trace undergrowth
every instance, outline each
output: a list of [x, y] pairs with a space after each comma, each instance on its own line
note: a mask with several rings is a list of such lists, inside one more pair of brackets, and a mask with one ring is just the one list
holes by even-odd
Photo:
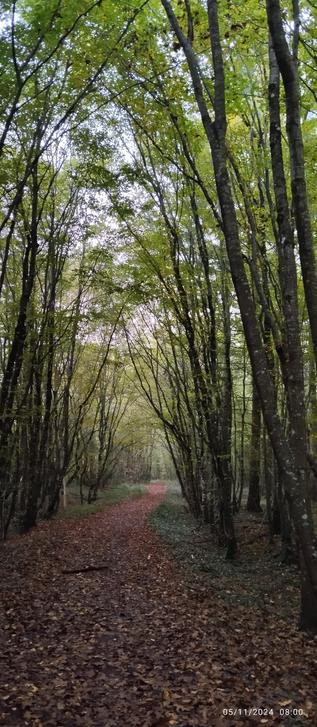
[[116, 504], [124, 500], [143, 496], [146, 490], [145, 485], [133, 485], [123, 484], [99, 491], [97, 500], [95, 502], [91, 503], [84, 502], [83, 504], [75, 503], [70, 504], [64, 509], [61, 507], [58, 514], [58, 518], [78, 517], [82, 517], [99, 512], [108, 506]]
[[280, 541], [277, 537], [272, 544], [267, 537], [258, 538], [258, 534], [263, 525], [263, 515], [251, 515], [243, 510], [236, 516], [235, 521], [239, 548], [238, 557], [233, 561], [225, 560], [225, 549], [218, 546], [216, 537], [209, 526], [198, 521], [190, 514], [186, 503], [180, 494], [168, 491], [167, 496], [152, 514], [150, 519], [152, 526], [165, 541], [171, 550], [174, 557], [183, 568], [183, 573], [188, 575], [190, 583], [202, 578], [213, 590], [216, 596], [229, 602], [251, 606], [256, 605], [283, 618], [294, 619], [297, 613], [299, 593], [297, 568], [286, 566], [280, 560]]
[[208, 572], [210, 569], [210, 553], [202, 548], [200, 543], [194, 542], [199, 538], [210, 538], [210, 530], [194, 519], [192, 515], [189, 513], [187, 504], [183, 497], [175, 492], [168, 491], [166, 498], [162, 501], [158, 507], [151, 515], [150, 521], [155, 530], [169, 543], [177, 560], [182, 562], [186, 565], [190, 565], [193, 570], [200, 572]]

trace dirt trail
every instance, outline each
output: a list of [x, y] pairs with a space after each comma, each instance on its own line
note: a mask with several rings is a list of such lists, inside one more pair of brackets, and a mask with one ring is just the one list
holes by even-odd
[[[145, 497], [124, 502], [84, 519], [43, 524], [29, 535], [9, 541], [0, 551], [0, 572], [2, 587], [2, 651], [0, 724], [63, 727], [168, 727], [212, 727], [219, 724], [234, 725], [242, 721], [246, 724], [316, 724], [313, 712], [316, 666], [315, 643], [284, 622], [265, 622], [261, 610], [234, 609], [215, 597], [204, 581], [184, 577], [164, 545], [148, 525], [148, 516], [164, 495], [164, 485], [153, 485]], [[258, 714], [232, 718], [222, 716], [223, 708], [274, 709], [274, 715]], [[309, 716], [290, 720], [279, 716], [279, 710], [302, 707]], [[90, 566], [106, 566], [104, 570], [73, 575], [61, 573], [65, 570]]]

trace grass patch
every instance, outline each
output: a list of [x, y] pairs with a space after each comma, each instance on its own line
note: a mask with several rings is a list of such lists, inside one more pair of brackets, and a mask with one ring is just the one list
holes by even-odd
[[293, 619], [298, 609], [298, 574], [296, 568], [290, 568], [283, 565], [278, 557], [280, 546], [278, 538], [273, 544], [269, 544], [267, 538], [260, 538], [257, 543], [249, 537], [257, 534], [262, 520], [243, 511], [235, 518], [239, 547], [239, 555], [235, 561], [225, 560], [225, 549], [218, 546], [216, 538], [209, 526], [198, 521], [191, 515], [182, 496], [169, 488], [165, 498], [151, 515], [150, 521], [152, 526], [165, 541], [183, 571], [184, 575], [189, 577], [189, 585], [193, 583], [196, 578], [211, 586], [214, 594], [228, 603], [243, 605], [249, 607], [255, 606], [262, 608], [264, 603], [268, 612], [287, 620]]
[[151, 515], [151, 521], [155, 528], [164, 536], [168, 537], [169, 540], [176, 541], [183, 532], [185, 523], [184, 523], [186, 512], [185, 508], [186, 508], [185, 502], [182, 496], [169, 492], [167, 496], [153, 512]]
[[207, 549], [202, 548], [201, 543], [195, 543], [195, 540], [202, 538], [210, 538], [210, 530], [194, 519], [192, 515], [189, 513], [187, 505], [183, 497], [173, 489], [169, 489], [166, 497], [151, 515], [150, 520], [152, 526], [168, 543], [172, 549], [174, 557], [185, 566], [189, 566], [197, 572], [208, 572], [210, 569], [210, 552], [211, 544], [209, 543]]
[[[82, 504], [78, 503], [78, 502], [70, 504], [64, 509], [61, 506], [57, 517], [62, 519], [67, 518], [85, 517], [85, 516], [99, 512], [108, 506], [114, 505], [126, 499], [130, 499], [143, 496], [146, 491], [145, 485], [132, 485], [125, 484], [99, 491], [97, 500], [90, 504], [86, 502]], [[71, 491], [70, 495], [70, 499], [75, 496]], [[76, 497], [78, 497], [78, 493], [76, 493]]]

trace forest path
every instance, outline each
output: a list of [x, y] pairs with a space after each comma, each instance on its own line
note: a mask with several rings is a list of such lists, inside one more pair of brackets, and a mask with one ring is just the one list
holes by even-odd
[[[156, 484], [140, 499], [127, 500], [88, 518], [45, 523], [26, 536], [12, 539], [0, 550], [0, 569], [3, 595], [2, 604], [3, 612], [1, 688], [0, 724], [62, 727], [168, 727], [212, 727], [219, 724], [238, 725], [238, 718], [222, 717], [222, 708], [274, 708], [274, 714], [243, 718], [245, 724], [315, 724], [313, 717], [290, 721], [281, 719], [278, 710], [293, 705], [312, 711], [307, 681], [313, 681], [313, 651], [306, 637], [283, 623], [268, 624], [260, 611], [249, 612], [239, 607], [233, 611], [224, 601], [219, 602], [203, 580], [184, 576], [162, 542], [149, 525], [148, 516], [164, 496], [165, 485]], [[77, 574], [63, 574], [62, 571], [98, 565], [106, 569]]]

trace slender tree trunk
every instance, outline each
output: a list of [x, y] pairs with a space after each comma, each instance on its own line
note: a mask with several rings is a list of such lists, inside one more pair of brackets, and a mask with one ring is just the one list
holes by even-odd
[[[301, 126], [300, 93], [297, 60], [297, 42], [295, 43], [294, 54], [290, 52], [283, 26], [281, 9], [279, 0], [266, 0], [268, 22], [272, 40], [272, 44], [283, 81], [285, 91], [286, 113], [286, 127], [288, 139], [291, 171], [292, 195], [295, 218], [306, 303], [309, 317], [316, 363], [317, 361], [317, 275], [311, 222], [306, 184], [304, 150]], [[294, 17], [295, 33], [298, 33], [299, 17]]]
[[261, 450], [261, 410], [260, 401], [255, 383], [253, 380], [252, 393], [252, 409], [251, 432], [250, 458], [249, 479], [249, 486], [247, 504], [247, 510], [250, 512], [261, 512], [260, 480]]
[[18, 314], [12, 342], [0, 389], [0, 493], [5, 489], [10, 476], [10, 457], [11, 433], [15, 419], [14, 408], [20, 375], [23, 362], [23, 357], [28, 330], [28, 311], [36, 274], [36, 260], [38, 249], [37, 229], [38, 223], [38, 199], [39, 187], [36, 166], [32, 175], [32, 185], [31, 192], [32, 196], [30, 229], [24, 254], [22, 273], [22, 292], [20, 297]]
[[219, 469], [222, 479], [222, 502], [221, 500], [223, 528], [226, 536], [227, 546], [226, 558], [231, 560], [235, 557], [237, 550], [237, 545], [234, 526], [232, 502], [232, 489], [233, 479], [231, 461], [232, 429], [232, 388], [231, 357], [231, 328], [229, 294], [226, 268], [226, 259], [223, 251], [221, 276], [222, 278], [221, 285], [222, 307], [224, 327], [224, 380], [221, 401], [219, 430], [221, 466]]
[[308, 446], [307, 439], [305, 411], [303, 366], [299, 325], [296, 264], [294, 252], [294, 239], [288, 202], [286, 182], [283, 159], [279, 95], [279, 73], [274, 50], [270, 41], [269, 55], [270, 67], [269, 91], [270, 131], [270, 142], [273, 178], [276, 204], [278, 237], [277, 241], [281, 295], [285, 333], [285, 352], [282, 358], [282, 371], [288, 411], [291, 447], [295, 455], [297, 468], [302, 473], [303, 487], [306, 488], [307, 476], [307, 462], [306, 455]]

